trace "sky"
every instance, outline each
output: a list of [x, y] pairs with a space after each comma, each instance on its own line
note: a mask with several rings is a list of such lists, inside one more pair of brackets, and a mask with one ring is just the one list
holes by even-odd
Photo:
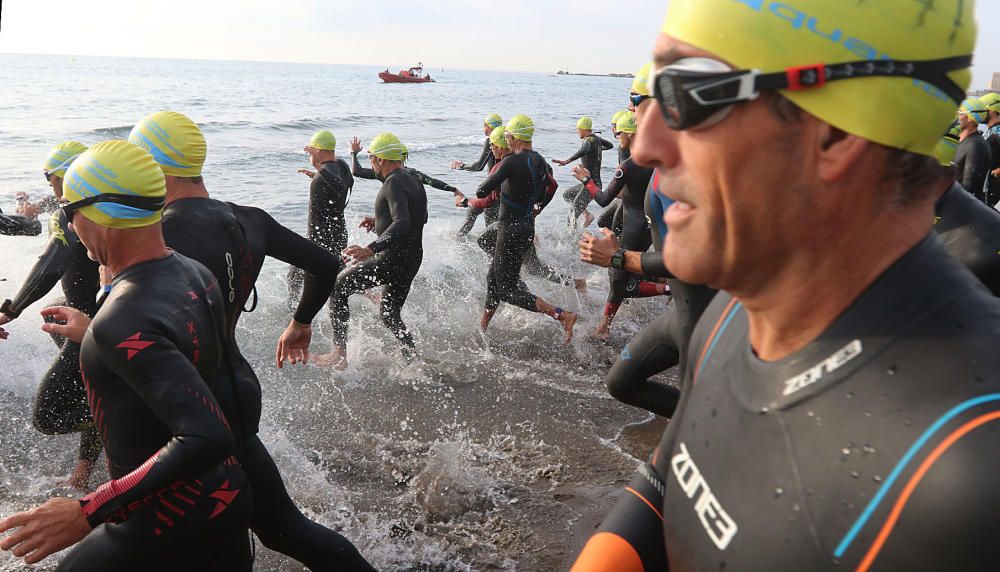
[[[424, 62], [429, 69], [453, 68], [551, 72], [562, 69], [589, 73], [633, 72], [647, 60], [666, 8], [667, 0], [510, 0], [481, 2], [470, 0], [264, 0], [172, 0], [166, 3], [141, 0], [2, 0], [0, 7], [0, 53], [29, 53], [376, 65], [397, 68]], [[976, 9], [980, 29], [972, 89], [986, 89], [994, 71], [1000, 71], [1000, 35], [988, 33], [990, 22], [1000, 22], [1000, 1], [979, 0]], [[646, 14], [650, 17], [633, 17], [629, 14]]]

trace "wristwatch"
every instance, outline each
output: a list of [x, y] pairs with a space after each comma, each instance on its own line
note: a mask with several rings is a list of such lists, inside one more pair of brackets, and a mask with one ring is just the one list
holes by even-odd
[[626, 249], [619, 249], [611, 256], [611, 267], [617, 269], [624, 270], [625, 266], [625, 257]]

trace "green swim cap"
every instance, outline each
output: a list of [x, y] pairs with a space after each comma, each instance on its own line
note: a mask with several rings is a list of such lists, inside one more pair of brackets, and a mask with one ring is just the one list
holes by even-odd
[[960, 141], [960, 128], [957, 124], [952, 128], [940, 139], [935, 152], [935, 156], [941, 166], [951, 166]]
[[988, 117], [987, 108], [983, 101], [977, 98], [968, 98], [962, 102], [958, 110], [958, 114], [964, 114], [977, 123], [985, 123]]
[[408, 150], [396, 136], [390, 133], [382, 133], [373, 139], [368, 148], [368, 153], [384, 160], [395, 161], [405, 161], [408, 154]]
[[577, 129], [586, 130], [592, 130], [593, 126], [593, 123], [590, 117], [582, 117], [577, 123]]
[[506, 130], [504, 126], [500, 126], [493, 129], [490, 136], [490, 140], [491, 144], [503, 149], [510, 149], [506, 142]]
[[[151, 155], [141, 148], [126, 141], [117, 140], [99, 143], [81, 155], [68, 170], [63, 187], [65, 198], [72, 203], [88, 197], [107, 194], [132, 195], [142, 197], [164, 198], [166, 194], [164, 173]], [[101, 226], [117, 229], [139, 228], [151, 225], [161, 220], [162, 209], [153, 212], [111, 202], [99, 202], [79, 210], [79, 214]]]
[[75, 159], [87, 150], [87, 147], [81, 143], [74, 141], [67, 141], [57, 145], [51, 150], [46, 158], [43, 169], [48, 174], [64, 178], [66, 172]]
[[179, 177], [196, 177], [201, 175], [207, 152], [207, 145], [202, 131], [191, 119], [180, 113], [169, 111], [161, 111], [145, 117], [131, 130], [128, 141], [141, 147], [149, 152], [160, 166], [164, 174]]
[[1000, 94], [995, 93], [991, 92], [986, 94], [979, 99], [986, 107], [990, 111], [1000, 112]]
[[616, 127], [619, 120], [624, 114], [629, 113], [627, 110], [621, 110], [617, 112], [612, 116], [612, 122], [611, 120], [612, 126]]
[[[804, 66], [890, 58], [903, 61], [931, 60], [972, 54], [976, 41], [975, 2], [962, 0], [939, 0], [933, 3], [908, 0], [853, 1], [814, 0], [670, 0], [662, 33], [717, 55], [738, 69], [757, 69], [766, 73]], [[907, 77], [865, 77], [828, 83], [818, 89], [782, 90], [781, 94], [809, 113], [842, 130], [874, 142], [931, 156], [943, 132], [954, 118], [955, 102], [936, 87]], [[963, 92], [971, 82], [971, 68], [947, 73]]]
[[503, 120], [497, 113], [493, 113], [488, 116], [484, 119], [484, 124], [494, 128], [494, 129], [503, 125]]
[[653, 70], [653, 63], [647, 63], [634, 74], [634, 79], [631, 88], [631, 92], [647, 97], [651, 96], [649, 85], [650, 80]]
[[637, 130], [636, 118], [633, 112], [627, 112], [621, 116], [616, 124], [618, 131], [630, 134], [635, 134]]
[[324, 130], [316, 132], [310, 141], [309, 146], [319, 150], [334, 150], [336, 146], [336, 138], [330, 131]]
[[518, 114], [509, 120], [506, 127], [506, 132], [516, 139], [531, 143], [535, 129], [533, 121], [528, 117], [522, 114]]

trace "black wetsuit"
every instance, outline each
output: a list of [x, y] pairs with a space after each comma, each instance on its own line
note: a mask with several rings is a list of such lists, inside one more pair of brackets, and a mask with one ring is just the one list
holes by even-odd
[[678, 365], [682, 375], [688, 363], [687, 354], [688, 341], [702, 313], [717, 292], [706, 286], [692, 285], [672, 277], [663, 266], [661, 249], [668, 230], [662, 218], [669, 200], [656, 191], [659, 179], [655, 174], [646, 193], [645, 208], [654, 251], [643, 256], [643, 269], [645, 274], [666, 277], [671, 291], [672, 303], [669, 309], [644, 327], [624, 348], [606, 378], [609, 393], [623, 403], [644, 409], [664, 417], [672, 417], [680, 396], [679, 388], [650, 380], [651, 377]]
[[[620, 196], [623, 214], [621, 235], [619, 241], [622, 248], [629, 251], [645, 252], [650, 247], [652, 240], [645, 212], [645, 198], [652, 174], [654, 169], [640, 166], [630, 159], [620, 165], [607, 189], [601, 190], [592, 178], [585, 184], [585, 189], [596, 202], [603, 207], [609, 206], [611, 202]], [[609, 268], [610, 290], [606, 303], [619, 306], [624, 299], [640, 296], [639, 286], [642, 277], [631, 275], [623, 269]]]
[[[422, 185], [431, 187], [445, 192], [454, 193], [458, 191], [457, 188], [439, 179], [434, 178], [414, 168], [404, 166], [404, 170], [412, 174]], [[358, 155], [352, 152], [352, 174], [358, 178], [377, 181], [378, 177], [372, 169], [362, 167], [358, 160]]]
[[[311, 181], [309, 196], [307, 238], [338, 257], [347, 245], [348, 235], [344, 212], [348, 202], [354, 182], [350, 167], [343, 159], [323, 162]], [[290, 291], [290, 300], [297, 300], [301, 296], [303, 273], [299, 267], [290, 266], [288, 276]]]
[[990, 149], [991, 159], [990, 173], [987, 178], [987, 189], [986, 204], [992, 206], [996, 205], [1000, 199], [1000, 178], [995, 177], [991, 174], [995, 169], [1000, 169], [1000, 124], [988, 128], [984, 136]]
[[551, 199], [554, 180], [551, 175], [551, 170], [541, 155], [531, 149], [507, 156], [498, 164], [493, 172], [479, 187], [476, 195], [482, 199], [500, 187], [499, 201], [501, 205], [493, 259], [487, 278], [487, 295], [484, 307], [489, 311], [496, 310], [501, 301], [509, 303], [533, 312], [537, 312], [536, 297], [524, 285], [520, 278], [521, 267], [533, 242], [535, 209], [545, 207]]
[[[99, 266], [87, 256], [87, 250], [73, 231], [69, 229], [63, 211], [55, 211], [49, 219], [50, 237], [45, 249], [29, 273], [21, 288], [11, 301], [4, 304], [0, 311], [16, 319], [24, 310], [50, 292], [57, 282], [61, 282], [64, 299], [58, 302], [79, 310], [92, 317], [97, 310], [96, 298], [100, 289]], [[34, 427], [46, 435], [57, 435], [80, 432], [79, 459], [93, 462], [97, 460], [101, 450], [100, 437], [93, 425], [79, 368], [80, 344], [61, 338], [55, 340], [60, 349], [59, 354], [39, 383], [32, 414]]]
[[981, 201], [986, 202], [984, 191], [985, 182], [991, 168], [992, 162], [989, 145], [978, 132], [974, 132], [960, 142], [953, 161], [956, 173], [956, 181], [961, 184], [963, 188]]
[[307, 519], [289, 497], [273, 459], [257, 435], [262, 407], [260, 381], [236, 344], [235, 333], [237, 323], [250, 298], [266, 257], [270, 256], [305, 270], [305, 287], [294, 318], [301, 323], [310, 323], [329, 296], [341, 264], [338, 257], [281, 225], [261, 209], [236, 205], [207, 198], [190, 198], [170, 202], [163, 213], [163, 233], [168, 246], [203, 263], [220, 282], [224, 301], [227, 332], [225, 364], [234, 382], [221, 389], [217, 398], [231, 420], [237, 439], [237, 454], [256, 493], [252, 529], [267, 547], [296, 559], [313, 570], [371, 570], [369, 566], [351, 544], [339, 534]]
[[333, 327], [334, 346], [346, 348], [350, 315], [348, 300], [351, 295], [378, 286], [385, 286], [382, 294], [380, 315], [383, 322], [401, 344], [404, 356], [408, 361], [415, 357], [414, 342], [401, 317], [401, 311], [422, 261], [423, 254], [422, 239], [423, 229], [428, 220], [426, 191], [417, 173], [410, 169], [401, 168], [389, 173], [375, 199], [375, 229], [378, 239], [367, 246], [376, 254], [362, 263], [344, 270], [338, 277], [334, 294]]
[[993, 208], [983, 204], [967, 193], [956, 183], [947, 190], [938, 201], [935, 208], [936, 220], [934, 228], [948, 252], [976, 275], [985, 286], [996, 296], [1000, 296], [1000, 213]]
[[[495, 203], [485, 208], [470, 207], [465, 220], [462, 226], [457, 233], [458, 238], [467, 235], [473, 228], [477, 219], [481, 214], [485, 213], [485, 221], [488, 228], [495, 223], [499, 216], [499, 204]], [[496, 159], [492, 151], [490, 138], [486, 137], [482, 153], [480, 157], [474, 164], [461, 166], [461, 170], [479, 172], [485, 169], [488, 173], [492, 171], [496, 163]]]
[[813, 342], [786, 358], [768, 363], [755, 357], [749, 345], [747, 314], [738, 301], [723, 293], [714, 300], [690, 341], [695, 366], [686, 370], [682, 400], [657, 450], [601, 529], [643, 547], [645, 570], [662, 569], [665, 553], [672, 569], [858, 570], [994, 570], [1000, 558], [996, 537], [995, 510], [1000, 500], [994, 469], [1000, 437], [996, 421], [1000, 418], [1000, 303], [930, 235], [894, 264]]
[[41, 223], [36, 219], [30, 219], [26, 217], [18, 215], [5, 215], [0, 209], [0, 235], [17, 236], [36, 236], [41, 234]]
[[[616, 235], [620, 236], [622, 227], [623, 218], [623, 213], [620, 199], [615, 199], [610, 205], [605, 208], [597, 219], [597, 224], [599, 228], [606, 228], [613, 231]], [[619, 146], [618, 153], [618, 164], [621, 165], [630, 159], [630, 149]]]
[[[566, 161], [570, 162], [580, 159], [583, 167], [589, 170], [591, 177], [599, 187], [603, 186], [601, 180], [601, 168], [603, 152], [614, 148], [614, 144], [594, 134], [584, 138], [580, 149]], [[579, 184], [569, 188], [563, 195], [564, 200], [572, 205], [573, 220], [577, 219], [587, 207], [591, 200], [591, 196], [583, 189], [583, 185]]]
[[248, 531], [253, 503], [250, 487], [233, 453], [234, 440], [227, 420], [213, 395], [224, 378], [221, 374], [225, 331], [222, 299], [215, 279], [203, 266], [174, 252], [164, 258], [134, 265], [114, 277], [114, 288], [93, 321], [82, 342], [81, 363], [91, 410], [104, 441], [111, 480], [80, 500], [84, 513], [94, 530], [63, 559], [59, 571], [160, 570], [250, 570], [252, 566]]

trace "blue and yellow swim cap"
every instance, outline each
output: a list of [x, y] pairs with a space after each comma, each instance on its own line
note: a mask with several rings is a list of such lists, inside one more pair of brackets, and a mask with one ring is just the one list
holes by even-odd
[[[141, 148], [126, 141], [117, 140], [99, 143], [81, 155], [67, 171], [63, 186], [64, 196], [71, 204], [86, 198], [102, 195], [125, 195], [163, 199], [166, 195], [164, 173], [150, 154]], [[145, 210], [112, 202], [99, 202], [79, 209], [79, 213], [94, 223], [108, 228], [125, 229], [145, 227], [160, 222], [162, 215], [162, 207], [156, 211]]]
[[494, 128], [494, 129], [503, 125], [503, 121], [501, 117], [496, 113], [492, 113], [485, 118], [484, 124]]
[[649, 87], [649, 83], [653, 68], [653, 63], [647, 63], [634, 74], [634, 79], [631, 88], [631, 92], [643, 96], [650, 97], [651, 93]]
[[987, 106], [984, 102], [977, 98], [968, 98], [962, 102], [958, 110], [958, 114], [960, 115], [964, 114], [977, 123], [984, 123], [988, 120]]
[[951, 165], [957, 150], [960, 140], [960, 127], [956, 124], [940, 139], [934, 155], [938, 159], [939, 164], [946, 167]]
[[83, 153], [87, 150], [87, 147], [81, 143], [74, 141], [67, 141], [57, 145], [51, 150], [46, 158], [43, 169], [46, 173], [63, 178], [70, 165]]
[[128, 141], [141, 147], [149, 152], [160, 166], [164, 174], [179, 177], [196, 177], [201, 175], [207, 152], [207, 145], [202, 131], [191, 119], [180, 113], [169, 111], [161, 111], [145, 117], [132, 129]]

